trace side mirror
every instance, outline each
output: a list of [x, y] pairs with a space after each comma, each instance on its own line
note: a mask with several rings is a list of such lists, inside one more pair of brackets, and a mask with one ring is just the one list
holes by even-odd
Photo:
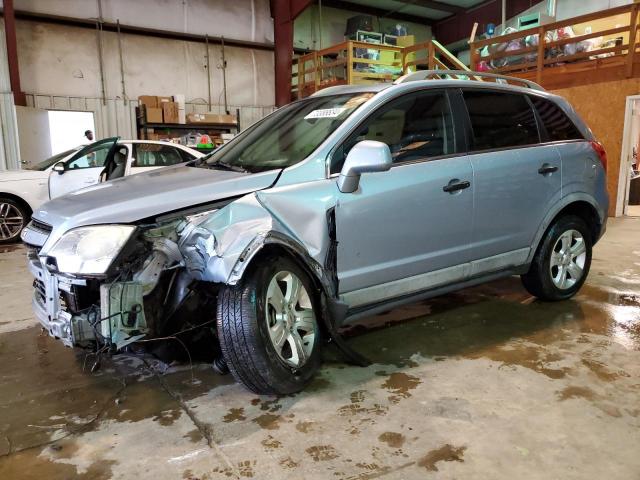
[[377, 141], [365, 140], [358, 143], [352, 148], [348, 154], [340, 174], [338, 181], [338, 187], [341, 192], [346, 193], [352, 193], [358, 189], [360, 177], [362, 173], [387, 171], [391, 168], [392, 162], [391, 152], [387, 144]]
[[64, 173], [66, 170], [66, 166], [64, 162], [59, 162], [55, 164], [54, 165], [52, 169], [52, 170], [59, 173], [60, 175]]

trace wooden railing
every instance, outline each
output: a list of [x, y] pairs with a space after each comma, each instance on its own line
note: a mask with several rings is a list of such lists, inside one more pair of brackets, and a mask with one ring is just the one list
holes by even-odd
[[[408, 74], [413, 66], [413, 71], [420, 67], [426, 67], [423, 69], [436, 70], [440, 69], [445, 70], [471, 70], [436, 40], [432, 40], [426, 42], [403, 48], [402, 52], [403, 72]], [[426, 57], [415, 59], [411, 59], [411, 53], [419, 54], [421, 52], [426, 52]]]
[[391, 82], [403, 74], [420, 69], [438, 69], [469, 70], [463, 63], [436, 41], [430, 41], [407, 47], [373, 44], [354, 41], [347, 41], [328, 48], [310, 53], [294, 59], [292, 75], [292, 98], [304, 98], [321, 89], [329, 86], [386, 82]]
[[[526, 73], [540, 84], [546, 71], [555, 67], [587, 61], [619, 65], [625, 70], [626, 77], [632, 77], [634, 60], [636, 56], [639, 4], [632, 4], [580, 16], [492, 38], [475, 41], [470, 44], [472, 70], [486, 70], [496, 73], [516, 75]], [[599, 43], [586, 50], [576, 48], [574, 53], [567, 53], [564, 48], [568, 45], [585, 46], [579, 42], [597, 39]], [[553, 39], [558, 30], [567, 27], [572, 27], [577, 35], [570, 38]], [[518, 43], [525, 45], [520, 48], [506, 50], [506, 45]], [[480, 52], [487, 47], [488, 52]], [[608, 40], [611, 45], [604, 45]]]

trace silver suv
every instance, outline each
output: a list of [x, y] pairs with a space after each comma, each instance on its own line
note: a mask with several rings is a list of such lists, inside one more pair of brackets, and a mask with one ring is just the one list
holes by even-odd
[[286, 394], [301, 390], [319, 367], [322, 341], [333, 340], [353, 361], [366, 362], [341, 341], [338, 328], [393, 307], [505, 276], [520, 275], [527, 290], [542, 300], [553, 301], [571, 298], [583, 284], [590, 268], [592, 246], [604, 233], [608, 206], [605, 151], [567, 102], [532, 83], [510, 78], [450, 72], [418, 72], [391, 84], [333, 87], [279, 109], [203, 160], [111, 181], [53, 200], [37, 210], [21, 238], [29, 245], [29, 267], [36, 281], [32, 307], [45, 329], [66, 345], [113, 352], [157, 345], [153, 340], [204, 342], [215, 355], [218, 366], [228, 365], [235, 378], [252, 391], [265, 394]]

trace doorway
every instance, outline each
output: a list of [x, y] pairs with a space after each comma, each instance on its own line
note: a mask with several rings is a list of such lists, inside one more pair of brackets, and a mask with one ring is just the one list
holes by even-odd
[[49, 110], [48, 114], [51, 148], [51, 154], [56, 154], [76, 147], [81, 144], [91, 143], [84, 135], [84, 131], [90, 130], [95, 136], [95, 125], [93, 112], [75, 111]]
[[623, 215], [635, 217], [640, 217], [640, 95], [637, 95], [628, 97], [625, 111], [625, 118], [620, 166], [616, 212], [616, 216]]
[[78, 111], [46, 110], [30, 107], [16, 106], [16, 111], [21, 161], [23, 169], [37, 164], [52, 156], [90, 142], [84, 136], [85, 130], [90, 130], [95, 133], [94, 112]]

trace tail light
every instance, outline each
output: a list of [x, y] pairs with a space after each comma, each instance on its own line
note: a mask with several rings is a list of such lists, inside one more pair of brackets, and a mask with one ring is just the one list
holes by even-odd
[[608, 165], [607, 155], [603, 145], [599, 142], [595, 141], [591, 141], [590, 143], [593, 149], [598, 156], [600, 160], [605, 171], [606, 173], [607, 169], [607, 163]]

